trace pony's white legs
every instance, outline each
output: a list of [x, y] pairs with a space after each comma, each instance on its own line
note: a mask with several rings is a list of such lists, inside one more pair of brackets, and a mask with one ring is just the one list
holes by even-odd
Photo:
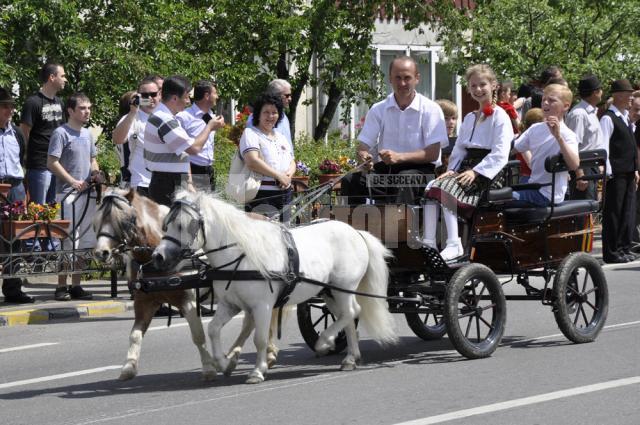
[[129, 340], [130, 345], [127, 354], [127, 358], [119, 377], [120, 380], [128, 380], [133, 378], [137, 375], [142, 339], [155, 313], [160, 306], [160, 303], [147, 302], [139, 299], [134, 299], [134, 313], [135, 317], [134, 324], [130, 333]]
[[249, 314], [245, 314], [243, 320], [242, 324], [242, 328], [235, 342], [233, 343], [231, 348], [226, 357], [234, 364], [233, 368], [235, 368], [235, 364], [237, 364], [238, 359], [244, 345], [254, 328], [254, 324], [253, 317]]
[[215, 367], [219, 370], [225, 373], [228, 376], [235, 367], [235, 363], [226, 357], [222, 348], [221, 339], [221, 330], [240, 310], [240, 309], [222, 300], [218, 303], [218, 307], [214, 316], [208, 327], [208, 332], [211, 340], [212, 352]]
[[348, 349], [347, 356], [343, 360], [341, 364], [341, 370], [345, 371], [354, 370], [359, 362], [361, 358], [361, 354], [359, 348], [359, 342], [356, 328], [354, 320], [350, 324], [345, 327], [345, 331], [347, 342]]
[[355, 300], [354, 296], [335, 291], [332, 302], [327, 296], [325, 301], [328, 303], [329, 308], [336, 317], [336, 321], [321, 333], [314, 348], [318, 355], [325, 355], [331, 350], [335, 348], [335, 339], [338, 333], [354, 322], [355, 319], [359, 313], [359, 307]]
[[281, 322], [283, 323], [287, 320], [288, 316], [292, 310], [294, 306], [285, 306], [280, 308], [272, 310], [272, 316], [270, 326], [269, 335], [269, 339], [267, 347], [267, 357], [268, 367], [271, 368], [275, 365], [279, 351], [279, 350], [274, 341], [277, 335], [278, 329], [278, 316], [281, 311]]
[[189, 326], [191, 333], [193, 343], [195, 344], [199, 352], [202, 364], [203, 380], [213, 380], [216, 376], [216, 370], [213, 364], [213, 360], [206, 347], [206, 341], [201, 319], [197, 316], [197, 310], [195, 302], [189, 297], [185, 301], [181, 308], [183, 314]]
[[264, 377], [268, 369], [267, 358], [267, 348], [269, 333], [269, 319], [273, 310], [267, 305], [261, 305], [252, 309], [251, 314], [254, 318], [255, 325], [254, 342], [256, 349], [256, 362], [254, 370], [249, 375], [246, 381], [247, 384], [255, 384], [263, 382], [265, 378]]

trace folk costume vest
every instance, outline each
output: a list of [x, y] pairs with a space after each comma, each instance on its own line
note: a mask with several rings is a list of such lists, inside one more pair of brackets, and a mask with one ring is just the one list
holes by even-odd
[[609, 159], [611, 166], [612, 174], [630, 173], [637, 170], [636, 163], [637, 154], [635, 138], [633, 133], [630, 128], [623, 119], [610, 110], [608, 110], [604, 113], [611, 118], [614, 129], [609, 142]]

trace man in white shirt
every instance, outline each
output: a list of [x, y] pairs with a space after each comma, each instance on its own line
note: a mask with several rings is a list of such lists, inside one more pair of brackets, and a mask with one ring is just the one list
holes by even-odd
[[[360, 162], [371, 161], [369, 168], [375, 170], [368, 177], [363, 173], [356, 173], [345, 176], [342, 181], [341, 195], [348, 196], [349, 204], [364, 204], [367, 197], [383, 201], [388, 198], [387, 194], [394, 195], [394, 201], [412, 204], [422, 193], [428, 181], [434, 178], [434, 167], [439, 165], [441, 148], [449, 144], [443, 112], [436, 103], [415, 91], [420, 79], [417, 64], [413, 58], [404, 55], [395, 59], [390, 63], [389, 76], [393, 91], [386, 99], [373, 105], [366, 117], [363, 128], [358, 137], [359, 143], [356, 153]], [[403, 177], [386, 178], [382, 175], [402, 175]]]
[[[195, 83], [193, 96], [194, 102], [191, 106], [176, 115], [176, 117], [189, 136], [194, 138], [203, 131], [208, 122], [215, 116], [212, 109], [216, 104], [218, 99], [217, 89], [212, 81], [201, 80]], [[214, 147], [215, 129], [209, 135], [205, 144], [200, 152], [190, 156], [190, 166], [195, 188], [198, 190], [209, 191], [215, 190], [215, 177], [213, 165], [214, 159]]]
[[151, 77], [146, 77], [139, 84], [137, 93], [134, 96], [130, 104], [130, 112], [121, 118], [113, 132], [112, 136], [113, 142], [117, 145], [128, 144], [129, 148], [129, 170], [131, 174], [130, 184], [138, 193], [148, 196], [148, 189], [151, 177], [151, 172], [147, 170], [144, 158], [144, 133], [149, 115], [160, 101], [160, 90], [155, 80]]
[[[570, 110], [565, 119], [565, 123], [577, 136], [580, 152], [584, 151], [604, 148], [604, 138], [597, 115], [597, 106], [600, 102], [602, 97], [602, 85], [596, 76], [591, 75], [579, 80], [578, 89], [581, 101]], [[593, 175], [601, 172], [596, 168], [590, 168], [584, 169], [578, 168], [575, 173], [571, 173], [568, 196], [571, 200], [588, 199], [597, 200], [596, 186], [595, 181], [579, 180], [586, 175]]]

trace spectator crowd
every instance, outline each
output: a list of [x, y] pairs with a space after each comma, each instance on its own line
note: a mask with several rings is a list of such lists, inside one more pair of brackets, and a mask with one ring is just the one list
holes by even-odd
[[[542, 165], [547, 156], [561, 153], [572, 171], [557, 178], [555, 188], [516, 191], [511, 205], [543, 207], [569, 200], [587, 199], [598, 200], [602, 193], [590, 175], [607, 174], [602, 224], [603, 260], [609, 264], [633, 261], [640, 246], [638, 188], [638, 148], [640, 144], [640, 93], [626, 79], [616, 79], [605, 87], [597, 76], [585, 75], [574, 88], [579, 98], [576, 103], [559, 67], [549, 66], [538, 78], [515, 89], [511, 82], [499, 80], [489, 65], [470, 66], [465, 76], [468, 93], [478, 106], [462, 118], [453, 101], [441, 99], [435, 102], [416, 92], [421, 77], [414, 59], [404, 56], [392, 60], [388, 74], [393, 93], [370, 108], [359, 136], [356, 155], [362, 166], [342, 179], [341, 194], [352, 204], [381, 202], [391, 196], [395, 201], [418, 205], [425, 197], [423, 245], [438, 249], [435, 231], [441, 213], [448, 233], [440, 254], [446, 262], [461, 258], [463, 249], [458, 233], [458, 218], [473, 210], [511, 156], [520, 160], [520, 182], [548, 183], [552, 180]], [[19, 125], [14, 124], [15, 102], [9, 88], [0, 88], [0, 182], [12, 185], [7, 201], [61, 202], [64, 218], [71, 220], [77, 237], [72, 238], [75, 248], [89, 248], [96, 242], [90, 220], [73, 223], [83, 210], [91, 217], [96, 206], [95, 191], [88, 190], [99, 177], [95, 139], [87, 127], [91, 114], [91, 99], [81, 91], [68, 96], [64, 103], [58, 95], [68, 84], [63, 65], [47, 62], [40, 71], [41, 88], [25, 100], [19, 116]], [[215, 191], [214, 133], [225, 125], [224, 118], [214, 112], [220, 95], [214, 80], [190, 81], [179, 75], [166, 77], [151, 75], [142, 78], [135, 89], [122, 95], [119, 106], [121, 116], [111, 135], [120, 157], [122, 184], [160, 204], [170, 205], [176, 189]], [[236, 153], [248, 169], [261, 176], [260, 188], [244, 209], [287, 219], [286, 208], [292, 201], [292, 179], [296, 170], [295, 153], [287, 110], [291, 99], [291, 86], [286, 80], [274, 79], [255, 102]], [[59, 276], [55, 300], [89, 299], [93, 296], [82, 288], [79, 274], [74, 274], [69, 288], [66, 275]], [[420, 184], [412, 188], [372, 185], [372, 175], [420, 175]], [[2, 290], [6, 302], [31, 303], [34, 299], [22, 291], [20, 278], [3, 279]], [[605, 149], [609, 156], [605, 169], [578, 168], [580, 151]], [[43, 250], [58, 249], [48, 241], [26, 241]], [[72, 249], [69, 240], [63, 240], [61, 248]]]

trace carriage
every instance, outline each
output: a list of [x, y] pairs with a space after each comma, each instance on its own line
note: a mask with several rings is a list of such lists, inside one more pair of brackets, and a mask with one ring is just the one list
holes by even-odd
[[[504, 204], [512, 199], [512, 190], [542, 187], [538, 185], [508, 185], [487, 192], [485, 198], [465, 221], [465, 259], [447, 264], [436, 250], [420, 244], [421, 206], [377, 204], [354, 207], [337, 202], [331, 187], [337, 180], [301, 194], [294, 205], [295, 211], [290, 217], [297, 224], [290, 229], [267, 221], [251, 219], [235, 207], [209, 194], [180, 191], [172, 207], [154, 219], [144, 205], [153, 202], [132, 192], [107, 194], [95, 222], [99, 238], [96, 252], [105, 259], [123, 247], [133, 253], [144, 251], [145, 261], [156, 270], [174, 270], [185, 259], [198, 266], [196, 272], [151, 276], [143, 269], [134, 284], [143, 293], [163, 292], [213, 286], [219, 305], [209, 327], [213, 358], [206, 353], [202, 328], [188, 295], [179, 304], [189, 320], [194, 341], [200, 350], [204, 377], [214, 377], [214, 368], [227, 374], [234, 370], [242, 346], [255, 326], [256, 367], [249, 375], [247, 383], [262, 383], [269, 362], [268, 335], [274, 324], [273, 307], [297, 304], [298, 324], [305, 342], [319, 354], [348, 350], [341, 369], [352, 370], [360, 359], [356, 326], [366, 326], [370, 337], [383, 344], [397, 340], [391, 313], [403, 313], [411, 330], [423, 340], [437, 339], [447, 333], [455, 348], [468, 359], [489, 357], [500, 344], [506, 324], [506, 300], [537, 300], [551, 307], [561, 332], [575, 343], [592, 342], [605, 324], [608, 308], [608, 295], [605, 277], [599, 262], [590, 255], [594, 231], [593, 218], [602, 208], [598, 201], [568, 201], [545, 208], [512, 208]], [[140, 341], [159, 301], [150, 299], [151, 310], [137, 309], [128, 358], [121, 376], [126, 380], [136, 375]], [[221, 350], [220, 330], [239, 310], [246, 310], [242, 331], [228, 355]], [[581, 167], [605, 167], [605, 150], [581, 152]], [[560, 155], [548, 158], [545, 163], [553, 188], [557, 173], [568, 171]], [[524, 295], [505, 295], [502, 286], [513, 281], [524, 289]], [[505, 168], [506, 181], [513, 184], [515, 161]], [[604, 172], [583, 178], [601, 181], [604, 190]], [[147, 295], [134, 298], [142, 303]], [[153, 239], [157, 242], [139, 246]]]
[[[599, 262], [590, 255], [594, 234], [594, 219], [600, 212], [602, 203], [592, 200], [575, 200], [544, 208], [505, 208], [503, 204], [512, 199], [512, 191], [519, 189], [538, 189], [540, 184], [516, 185], [518, 161], [511, 161], [506, 167], [506, 180], [511, 184], [488, 192], [480, 205], [464, 223], [465, 259], [453, 264], [445, 263], [436, 250], [422, 246], [419, 242], [422, 212], [419, 206], [392, 204], [359, 206], [355, 207], [329, 201], [316, 212], [318, 217], [344, 221], [359, 229], [367, 230], [380, 238], [395, 254], [389, 262], [390, 280], [388, 288], [388, 303], [390, 312], [404, 314], [408, 325], [417, 336], [425, 340], [439, 339], [447, 334], [455, 349], [465, 357], [472, 359], [490, 356], [498, 346], [505, 331], [506, 315], [506, 300], [534, 300], [550, 306], [560, 330], [572, 342], [581, 343], [594, 341], [604, 325], [608, 310], [607, 282]], [[321, 299], [317, 298], [299, 305], [297, 311], [299, 328], [306, 343], [313, 348], [320, 332], [332, 323], [333, 315]], [[580, 167], [605, 167], [607, 151], [595, 150], [580, 153]], [[568, 170], [561, 156], [557, 155], [546, 159], [545, 169], [552, 174], [552, 189], [557, 173]], [[505, 295], [502, 286], [514, 280], [525, 292], [520, 295]], [[336, 342], [336, 352], [344, 349], [347, 340], [342, 336]], [[604, 191], [604, 173], [599, 173], [585, 178], [602, 182]]]

